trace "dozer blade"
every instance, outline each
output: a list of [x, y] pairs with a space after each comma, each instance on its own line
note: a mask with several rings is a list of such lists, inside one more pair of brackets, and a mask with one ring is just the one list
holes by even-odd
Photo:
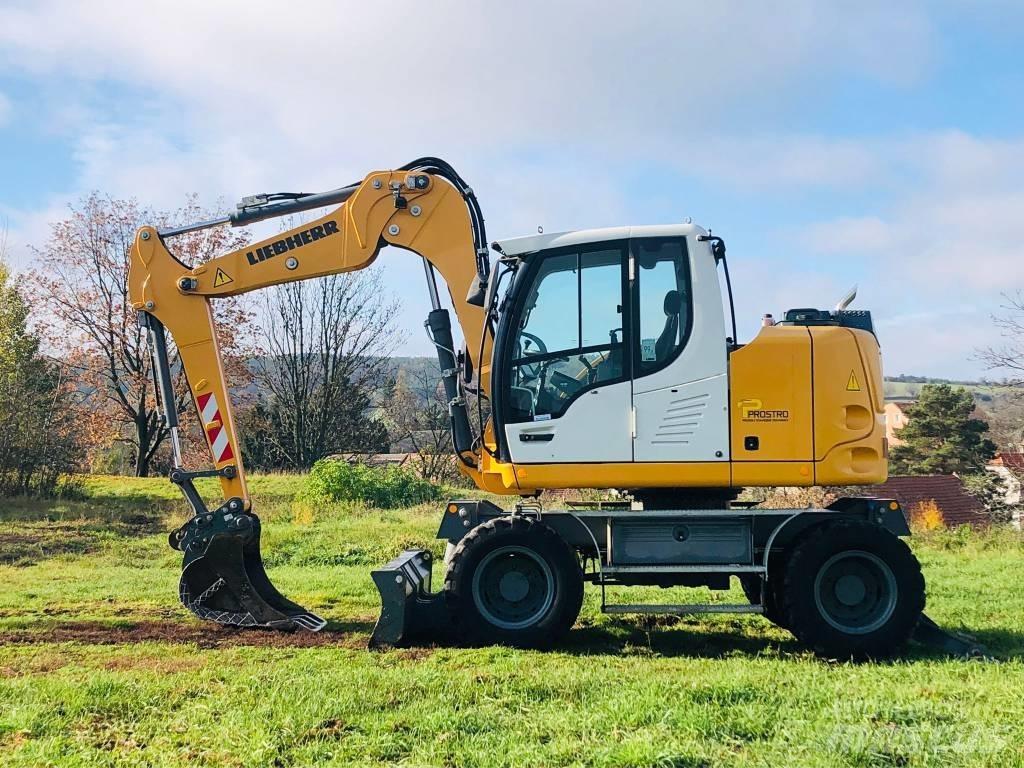
[[256, 515], [249, 513], [231, 513], [230, 503], [213, 512], [195, 517], [169, 537], [171, 546], [184, 552], [183, 570], [179, 585], [179, 596], [182, 604], [200, 618], [238, 627], [259, 627], [285, 630], [302, 629], [319, 632], [326, 624], [325, 620], [284, 597], [271, 583], [264, 568], [260, 553], [260, 522]]
[[451, 628], [449, 616], [443, 593], [431, 593], [431, 579], [432, 557], [429, 551], [411, 549], [405, 551], [381, 568], [373, 571], [371, 575], [380, 594], [382, 609], [369, 642], [369, 648], [378, 648], [408, 644], [414, 640], [439, 639], [449, 634]]

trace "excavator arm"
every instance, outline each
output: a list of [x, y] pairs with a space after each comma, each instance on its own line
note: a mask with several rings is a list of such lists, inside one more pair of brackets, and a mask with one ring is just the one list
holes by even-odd
[[[475, 371], [478, 391], [487, 391], [490, 374], [490, 342], [483, 305], [489, 267], [483, 220], [472, 191], [446, 162], [427, 157], [399, 169], [371, 172], [361, 182], [319, 195], [263, 195], [243, 200], [236, 214], [163, 232], [149, 225], [139, 229], [130, 255], [129, 297], [151, 339], [157, 388], [171, 432], [174, 466], [170, 478], [181, 487], [195, 515], [171, 536], [171, 544], [185, 553], [180, 599], [199, 616], [229, 624], [320, 629], [323, 621], [280, 595], [265, 576], [259, 552], [259, 520], [252, 512], [236, 424], [217, 339], [213, 301], [270, 286], [363, 269], [372, 264], [383, 246], [392, 245], [421, 256], [433, 306], [427, 325], [437, 348], [453, 423], [453, 439], [463, 472], [479, 481], [483, 436], [473, 440], [462, 394], [461, 370]], [[165, 238], [202, 228], [228, 224], [236, 226], [337, 204], [328, 214], [193, 267], [182, 263], [165, 247]], [[212, 455], [213, 470], [189, 471], [182, 466], [165, 330], [172, 336]], [[466, 359], [456, 360], [447, 311], [440, 306], [435, 271], [447, 284], [466, 343]], [[200, 476], [218, 476], [225, 501], [217, 510], [209, 511], [192, 484]]]

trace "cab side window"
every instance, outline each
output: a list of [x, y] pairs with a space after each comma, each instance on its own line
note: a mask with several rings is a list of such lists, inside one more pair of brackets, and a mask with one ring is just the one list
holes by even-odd
[[637, 378], [663, 368], [677, 356], [686, 343], [692, 323], [692, 306], [689, 267], [685, 239], [652, 238], [633, 241], [638, 301], [637, 305], [638, 323], [637, 345], [634, 350], [635, 374]]
[[625, 379], [625, 351], [623, 285], [624, 249], [604, 244], [600, 249], [572, 251], [544, 257], [531, 286], [525, 294], [512, 349], [508, 421], [513, 423], [559, 417], [579, 394], [597, 385]]

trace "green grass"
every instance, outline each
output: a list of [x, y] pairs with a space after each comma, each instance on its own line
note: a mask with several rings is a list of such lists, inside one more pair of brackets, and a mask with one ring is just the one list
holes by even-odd
[[[942, 624], [971, 631], [1003, 660], [997, 663], [952, 661], [915, 646], [898, 661], [874, 664], [826, 663], [803, 651], [789, 635], [756, 616], [651, 621], [600, 616], [593, 591], [568, 644], [548, 653], [498, 648], [412, 648], [379, 653], [363, 650], [379, 605], [368, 572], [406, 546], [425, 545], [441, 553], [434, 536], [440, 511], [431, 505], [402, 511], [372, 510], [349, 504], [314, 509], [292, 501], [302, 478], [273, 476], [252, 479], [256, 509], [265, 522], [264, 556], [281, 591], [331, 619], [329, 631], [319, 637], [226, 631], [193, 620], [175, 600], [179, 558], [166, 544], [166, 533], [185, 513], [167, 481], [89, 477], [75, 499], [43, 504], [0, 501], [0, 766], [237, 766], [386, 765], [819, 766], [1024, 765], [1024, 616], [1019, 589], [1024, 543], [1014, 532], [932, 534], [912, 541], [929, 581], [929, 613]], [[648, 598], [670, 597], [652, 589]]]

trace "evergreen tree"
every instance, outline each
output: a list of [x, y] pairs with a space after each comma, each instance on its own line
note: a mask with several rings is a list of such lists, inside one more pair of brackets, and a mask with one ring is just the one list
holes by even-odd
[[21, 371], [34, 360], [38, 351], [38, 341], [27, 329], [28, 308], [22, 296], [11, 282], [9, 271], [4, 263], [0, 261], [0, 373], [5, 387], [18, 376]]
[[995, 453], [995, 444], [986, 437], [988, 423], [972, 416], [975, 406], [971, 393], [963, 388], [954, 388], [947, 384], [929, 384], [922, 387], [918, 400], [909, 410], [907, 425], [900, 430], [899, 437], [905, 443], [892, 449], [890, 461], [890, 473], [896, 475], [931, 474], [968, 474], [983, 471], [984, 465]]
[[12, 283], [6, 265], [0, 260], [0, 494], [45, 493], [53, 490], [61, 473], [74, 469], [78, 453], [74, 420], [69, 407], [70, 389], [62, 379], [59, 368], [39, 354], [39, 341], [28, 328], [28, 306], [17, 287]]

